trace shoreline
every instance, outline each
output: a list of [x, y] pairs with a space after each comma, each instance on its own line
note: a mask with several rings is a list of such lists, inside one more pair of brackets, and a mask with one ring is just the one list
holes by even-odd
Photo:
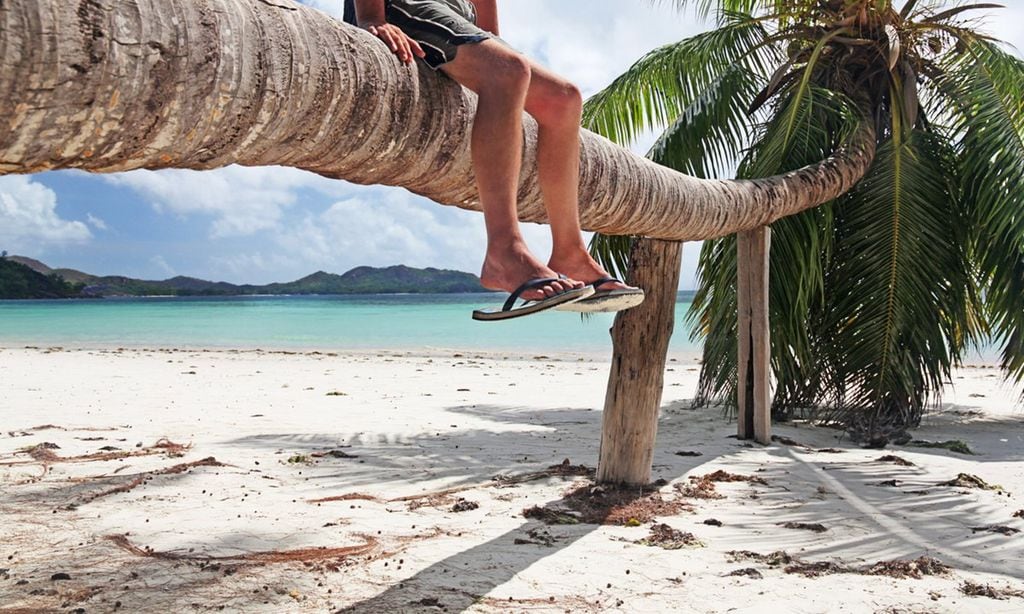
[[[38, 340], [20, 341], [7, 339], [0, 341], [0, 350], [55, 350], [75, 352], [107, 352], [111, 351], [224, 353], [228, 354], [255, 353], [284, 355], [371, 356], [380, 355], [414, 357], [441, 357], [452, 354], [472, 355], [476, 358], [520, 360], [529, 360], [539, 357], [560, 362], [581, 362], [611, 363], [611, 350], [545, 351], [541, 349], [530, 351], [509, 348], [483, 349], [472, 347], [344, 347], [334, 348], [323, 346], [276, 346], [265, 344], [259, 346], [229, 345], [222, 346], [177, 344], [167, 345], [122, 342], [106, 344], [102, 343], [78, 342], [55, 344], [44, 343]], [[976, 356], [953, 368], [954, 373], [960, 369], [1001, 369], [999, 359]], [[668, 363], [703, 364], [700, 350], [674, 351], [670, 349], [666, 359]]]
[[[56, 345], [28, 342], [0, 341], [0, 351], [28, 350], [50, 352], [54, 351], [87, 353], [92, 352], [183, 353], [241, 355], [250, 354], [254, 355], [352, 357], [380, 357], [433, 358], [446, 357], [520, 361], [541, 360], [564, 362], [611, 363], [610, 352], [584, 351], [527, 351], [508, 349], [482, 350], [470, 347], [370, 348], [352, 348], [332, 349], [321, 347], [289, 347], [201, 346], [192, 346], [181, 344], [171, 346], [119, 344], [64, 344]], [[669, 354], [668, 362], [700, 365], [700, 354], [678, 352]]]

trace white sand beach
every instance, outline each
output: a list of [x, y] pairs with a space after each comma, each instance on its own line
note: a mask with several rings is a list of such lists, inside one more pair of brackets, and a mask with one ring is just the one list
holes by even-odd
[[679, 360], [670, 363], [654, 468], [659, 485], [638, 498], [594, 488], [587, 471], [595, 466], [608, 364], [558, 356], [518, 357], [449, 353], [428, 355], [85, 349], [0, 348], [0, 611], [267, 612], [1021, 612], [1024, 608], [1024, 420], [1016, 392], [990, 366], [958, 370], [941, 408], [913, 433], [923, 441], [963, 440], [976, 455], [912, 446], [863, 451], [833, 430], [798, 424], [776, 425], [782, 440], [767, 448], [738, 441], [720, 409], [690, 409], [699, 365]]

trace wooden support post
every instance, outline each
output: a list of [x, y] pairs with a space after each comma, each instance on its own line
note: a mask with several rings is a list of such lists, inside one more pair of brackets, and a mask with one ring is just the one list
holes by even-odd
[[769, 444], [771, 439], [770, 343], [768, 302], [769, 261], [771, 230], [766, 226], [738, 234], [737, 276], [738, 332], [738, 407], [738, 438], [743, 439], [753, 439], [762, 444]]
[[642, 305], [619, 313], [612, 328], [613, 353], [602, 423], [602, 433], [597, 477], [599, 482], [606, 483], [644, 485], [650, 483], [654, 445], [663, 387], [667, 351], [674, 324], [674, 314], [682, 253], [682, 243], [647, 239], [635, 241], [630, 257], [630, 270], [627, 282], [645, 289], [646, 299]]

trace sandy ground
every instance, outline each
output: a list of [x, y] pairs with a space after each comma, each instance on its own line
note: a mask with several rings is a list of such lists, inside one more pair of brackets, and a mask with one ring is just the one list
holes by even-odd
[[683, 360], [671, 363], [654, 463], [659, 486], [625, 493], [594, 488], [587, 471], [596, 463], [607, 364], [564, 357], [501, 357], [446, 353], [434, 355], [35, 349], [0, 349], [0, 611], [485, 612], [1024, 612], [1024, 414], [994, 368], [959, 370], [941, 408], [914, 435], [924, 441], [964, 440], [977, 455], [909, 446], [862, 451], [830, 429], [780, 424], [775, 433], [789, 439], [764, 448], [730, 438], [736, 428], [716, 409], [689, 409], [698, 367]]

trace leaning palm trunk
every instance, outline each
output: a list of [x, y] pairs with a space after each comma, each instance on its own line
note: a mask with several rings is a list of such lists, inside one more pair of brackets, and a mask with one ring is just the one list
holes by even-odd
[[[290, 0], [0, 0], [0, 175], [69, 167], [98, 172], [169, 168], [212, 169], [232, 164], [289, 166], [356, 183], [401, 186], [443, 204], [479, 211], [469, 148], [475, 97], [453, 82], [419, 66], [403, 66], [372, 36]], [[674, 240], [707, 239], [761, 226], [827, 201], [846, 191], [864, 174], [874, 154], [874, 134], [867, 124], [849, 146], [824, 162], [787, 175], [755, 181], [700, 180], [660, 167], [588, 131], [582, 131], [581, 220], [587, 230]], [[546, 222], [537, 179], [535, 122], [525, 118], [526, 147], [520, 190], [520, 218], [525, 221]]]

